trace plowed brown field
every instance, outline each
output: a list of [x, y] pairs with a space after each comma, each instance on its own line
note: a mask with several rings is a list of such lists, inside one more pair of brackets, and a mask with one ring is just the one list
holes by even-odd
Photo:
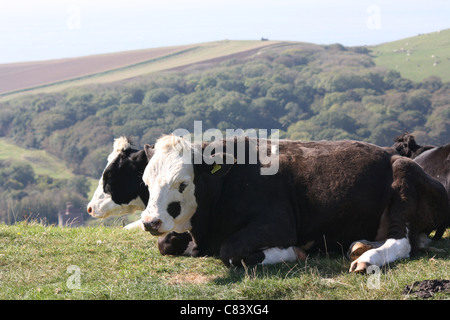
[[0, 94], [3, 93], [47, 84], [97, 73], [119, 68], [164, 56], [182, 50], [186, 49], [190, 46], [179, 46], [177, 47], [172, 47], [143, 50], [100, 55], [95, 55], [77, 58], [31, 62], [8, 64], [4, 64], [0, 65]]
[[5, 64], [0, 64], [0, 97], [9, 98], [25, 92], [31, 92], [35, 93], [61, 90], [72, 86], [117, 81], [131, 78], [154, 72], [165, 70], [179, 70], [192, 65], [204, 63], [216, 63], [228, 58], [239, 58], [256, 53], [261, 48], [279, 43], [275, 41], [233, 41], [225, 40], [215, 42], [131, 51], [64, 59]]

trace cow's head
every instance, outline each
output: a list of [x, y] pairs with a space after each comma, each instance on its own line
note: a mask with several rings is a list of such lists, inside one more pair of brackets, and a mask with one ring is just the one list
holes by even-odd
[[421, 147], [417, 145], [414, 136], [408, 133], [406, 133], [395, 137], [394, 142], [395, 142], [393, 146], [392, 147], [397, 150], [398, 153], [403, 156], [410, 157], [411, 157], [414, 152]]
[[191, 230], [191, 225], [190, 221], [198, 206], [195, 194], [194, 175], [194, 165], [199, 166], [211, 174], [221, 175], [228, 171], [229, 169], [217, 170], [215, 163], [206, 164], [202, 159], [201, 164], [193, 164], [193, 160], [200, 152], [202, 155], [202, 147], [196, 147], [184, 139], [173, 135], [165, 136], [158, 140], [153, 150], [147, 144], [144, 148], [150, 158], [147, 166], [144, 172], [143, 180], [148, 187], [150, 198], [146, 209], [142, 213], [141, 218], [145, 230], [150, 232], [154, 235], [160, 236], [172, 231], [181, 233]]
[[119, 215], [132, 213], [138, 210], [144, 210], [148, 199], [148, 190], [143, 183], [142, 179], [142, 175], [148, 162], [148, 155], [152, 154], [150, 150], [146, 153], [142, 150], [138, 150], [132, 147], [130, 141], [124, 137], [115, 139], [112, 153], [108, 157], [108, 163], [99, 181], [99, 184], [92, 198], [87, 207], [87, 210], [90, 215], [97, 218], [103, 218], [114, 215]]

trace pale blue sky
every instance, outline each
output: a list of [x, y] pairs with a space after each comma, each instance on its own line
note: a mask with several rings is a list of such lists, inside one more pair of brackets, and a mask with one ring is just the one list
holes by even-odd
[[236, 40], [257, 40], [264, 37], [274, 40], [286, 40], [310, 42], [320, 44], [340, 43], [346, 45], [371, 45], [444, 29], [450, 28], [450, 0], [421, 1], [413, 0], [314, 0], [310, 1], [278, 0], [271, 1], [261, 0], [146, 0], [13, 0], [0, 2], [0, 63], [51, 59], [148, 48], [197, 43], [227, 39]]

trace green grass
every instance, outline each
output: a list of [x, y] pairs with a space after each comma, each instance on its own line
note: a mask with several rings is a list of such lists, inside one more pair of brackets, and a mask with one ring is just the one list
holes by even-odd
[[[401, 260], [381, 269], [379, 289], [369, 289], [368, 284], [374, 275], [348, 274], [350, 262], [341, 255], [314, 254], [303, 262], [243, 268], [226, 268], [219, 259], [164, 256], [160, 255], [154, 237], [140, 230], [129, 231], [118, 227], [61, 228], [23, 222], [12, 226], [0, 225], [0, 299], [153, 299], [157, 300], [236, 299], [264, 300], [295, 299], [416, 299], [401, 294], [405, 285], [410, 285], [415, 281], [430, 279], [450, 279], [450, 253], [433, 254], [425, 252], [414, 258]], [[438, 243], [438, 247], [450, 248], [449, 229], [445, 238]], [[434, 299], [449, 299], [449, 294], [435, 294]]]
[[438, 76], [444, 81], [450, 81], [450, 28], [442, 31], [417, 36], [396, 41], [382, 44], [371, 48], [373, 53], [377, 57], [373, 58], [378, 66], [384, 66], [399, 71], [403, 77], [419, 82], [431, 76]]

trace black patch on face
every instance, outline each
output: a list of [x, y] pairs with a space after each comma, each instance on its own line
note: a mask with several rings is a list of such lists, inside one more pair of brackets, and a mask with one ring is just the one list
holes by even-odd
[[179, 215], [181, 211], [181, 207], [180, 202], [173, 202], [168, 205], [167, 210], [170, 216], [173, 216], [171, 217], [175, 218]]
[[145, 186], [142, 180], [142, 174], [148, 161], [143, 150], [127, 149], [120, 154], [105, 170], [103, 177], [103, 186], [104, 192], [111, 195], [113, 201], [118, 204], [127, 204], [139, 196], [140, 196], [144, 203], [148, 201], [148, 190]]

